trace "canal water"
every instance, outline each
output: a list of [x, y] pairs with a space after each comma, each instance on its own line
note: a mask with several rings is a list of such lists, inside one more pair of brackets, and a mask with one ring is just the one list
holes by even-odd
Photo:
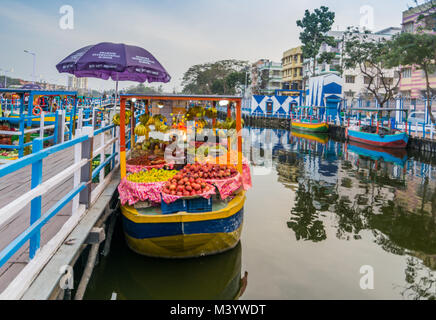
[[436, 166], [421, 160], [423, 156], [397, 152], [387, 152], [366, 146], [346, 144], [334, 141], [325, 136], [314, 136], [269, 129], [250, 129], [246, 142], [250, 145], [247, 155], [252, 161], [252, 176], [253, 188], [247, 193], [241, 242], [235, 249], [219, 255], [187, 260], [170, 260], [147, 258], [134, 253], [125, 245], [120, 222], [117, 226], [109, 255], [98, 262], [85, 295], [85, 299], [110, 299], [114, 292], [118, 299], [235, 299], [347, 299], [436, 299]]

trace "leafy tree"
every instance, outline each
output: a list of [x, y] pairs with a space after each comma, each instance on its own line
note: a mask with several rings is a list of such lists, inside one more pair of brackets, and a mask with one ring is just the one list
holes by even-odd
[[394, 97], [398, 89], [401, 79], [401, 73], [397, 73], [398, 77], [397, 81], [392, 74], [392, 70], [387, 70], [388, 63], [392, 58], [392, 42], [382, 38], [377, 39], [370, 37], [370, 32], [360, 33], [358, 29], [349, 28], [345, 35], [343, 63], [345, 69], [353, 69], [358, 68], [363, 75], [367, 78], [367, 89], [375, 98], [382, 109], [384, 104]]
[[127, 94], [154, 94], [158, 93], [158, 91], [151, 87], [146, 87], [143, 83], [139, 83], [137, 86], [133, 86], [129, 87], [126, 91]]
[[432, 122], [435, 123], [435, 119], [431, 111], [432, 99], [432, 94], [434, 94], [434, 89], [431, 88], [429, 76], [436, 71], [436, 35], [425, 33], [418, 33], [414, 34], [408, 33], [402, 33], [393, 37], [392, 48], [388, 65], [392, 67], [403, 66], [409, 66], [413, 65], [424, 72], [426, 83], [426, 96]]
[[[14, 85], [21, 85], [20, 80], [21, 79], [11, 78], [7, 76], [6, 75], [7, 86]], [[0, 84], [4, 85], [5, 81], [5, 76], [0, 76]]]
[[[418, 26], [418, 32], [432, 31], [436, 31], [436, 0], [429, 0], [427, 1], [428, 7], [425, 11], [425, 13], [420, 14], [418, 18], [417, 17], [417, 22], [422, 24]], [[415, 4], [419, 7], [417, 0], [415, 0]]]
[[[330, 11], [328, 7], [322, 6], [318, 9], [315, 9], [313, 13], [306, 9], [303, 19], [296, 22], [298, 27], [301, 27], [303, 30], [300, 34], [299, 38], [303, 44], [302, 49], [304, 59], [305, 58], [311, 58], [313, 62], [313, 70], [312, 75], [315, 75], [315, 62], [321, 46], [324, 43], [331, 46], [337, 46], [334, 37], [328, 36], [326, 32], [330, 31], [335, 19], [335, 13]], [[325, 61], [331, 61], [332, 57], [332, 53], [322, 55], [318, 60], [318, 63], [322, 63]]]
[[257, 94], [259, 95], [263, 93], [265, 93], [266, 88], [268, 87], [268, 83], [270, 78], [269, 71], [269, 69], [264, 69], [262, 70], [257, 70], [258, 75], [257, 73], [258, 80], [252, 87], [253, 94]]
[[183, 92], [193, 94], [236, 94], [238, 90], [245, 82], [245, 70], [248, 66], [248, 62], [237, 60], [223, 60], [217, 62], [195, 65], [191, 67], [185, 72], [182, 80]]

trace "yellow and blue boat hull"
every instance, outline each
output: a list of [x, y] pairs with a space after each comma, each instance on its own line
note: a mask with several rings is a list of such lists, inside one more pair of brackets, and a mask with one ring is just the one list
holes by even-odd
[[148, 256], [166, 258], [183, 258], [196, 257], [220, 253], [233, 248], [238, 244], [241, 235], [243, 222], [243, 210], [245, 199], [245, 193], [241, 192], [222, 209], [214, 211], [201, 213], [189, 213], [183, 212], [167, 215], [145, 215], [140, 213], [134, 208], [130, 206], [122, 206], [121, 208], [124, 232], [128, 246], [137, 253]]
[[291, 122], [291, 127], [293, 130], [297, 130], [312, 133], [328, 133], [328, 131], [329, 127], [327, 123], [321, 122], [313, 122], [297, 121], [295, 120]]

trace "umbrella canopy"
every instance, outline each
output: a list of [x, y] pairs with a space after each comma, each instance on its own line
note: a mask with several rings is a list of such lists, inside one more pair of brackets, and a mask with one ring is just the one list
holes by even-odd
[[168, 83], [171, 78], [167, 72], [151, 53], [140, 47], [123, 44], [119, 44], [106, 42], [93, 45], [87, 46], [76, 51], [61, 61], [56, 67], [59, 72], [72, 74], [78, 77], [93, 77], [106, 80], [110, 78], [115, 81], [158, 82]]
[[23, 85], [20, 89], [35, 90], [42, 90], [42, 87], [36, 84], [27, 84]]

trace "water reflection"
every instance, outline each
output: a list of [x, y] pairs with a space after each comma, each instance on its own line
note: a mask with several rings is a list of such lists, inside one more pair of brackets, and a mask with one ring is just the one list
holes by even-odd
[[244, 292], [247, 282], [248, 275], [246, 271], [241, 280], [241, 257], [242, 251], [240, 242], [234, 249], [221, 254], [194, 259], [162, 259], [150, 258], [139, 255], [128, 249], [123, 238], [122, 229], [118, 228], [113, 241], [110, 255], [102, 260], [95, 270], [86, 292], [85, 299], [109, 299], [114, 291], [117, 295], [117, 299], [178, 300], [225, 300], [238, 299]]
[[[319, 243], [327, 240], [329, 233], [325, 230], [332, 225], [337, 239], [348, 241], [359, 241], [364, 231], [370, 231], [374, 242], [388, 253], [406, 257], [407, 267], [404, 271], [405, 284], [393, 284], [405, 299], [436, 299], [436, 215], [436, 171], [432, 164], [416, 161], [404, 151], [388, 151], [357, 144], [345, 144], [315, 136], [296, 134], [278, 130], [269, 130], [273, 143], [272, 152], [280, 182], [295, 191], [295, 197], [287, 224], [294, 234], [297, 241], [308, 241]], [[251, 134], [257, 134], [255, 128]]]

